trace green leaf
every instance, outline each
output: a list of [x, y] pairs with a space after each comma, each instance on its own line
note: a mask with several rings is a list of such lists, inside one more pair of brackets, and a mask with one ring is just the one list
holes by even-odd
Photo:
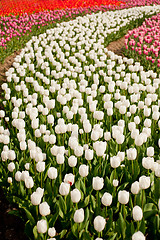
[[83, 206], [84, 207], [85, 207], [89, 204], [90, 196], [88, 195], [85, 199], [83, 203], [84, 203]]
[[36, 224], [34, 217], [32, 215], [29, 210], [28, 210], [24, 207], [21, 208], [24, 209], [25, 212], [27, 217], [30, 221], [31, 224], [34, 225]]
[[79, 178], [77, 182], [76, 180], [75, 187], [76, 188], [79, 190], [81, 190], [80, 187], [80, 180]]
[[96, 207], [96, 201], [94, 196], [92, 195], [90, 195], [91, 203], [91, 207], [92, 205], [93, 211]]
[[77, 237], [78, 238], [77, 224], [78, 223], [74, 223], [71, 227], [71, 228], [73, 235]]
[[20, 190], [23, 197], [24, 197], [26, 191], [25, 191], [24, 187], [23, 183], [24, 184], [21, 180], [20, 182]]
[[144, 218], [142, 218], [141, 223], [139, 230], [144, 234], [145, 234], [145, 222]]
[[63, 238], [67, 232], [67, 230], [65, 229], [61, 231], [60, 234], [60, 238]]
[[64, 200], [62, 196], [60, 196], [59, 199], [59, 206], [62, 212], [65, 213], [66, 211], [66, 205]]
[[90, 235], [88, 234], [90, 233], [84, 232], [83, 232], [82, 236], [82, 240], [85, 240], [83, 239], [87, 240], [91, 240], [92, 239]]
[[46, 167], [44, 173], [43, 174], [44, 178], [43, 179], [43, 183], [45, 181], [47, 177], [48, 169], [50, 168], [51, 164], [50, 162]]
[[158, 178], [157, 177], [155, 184], [155, 192], [154, 190], [155, 198], [158, 200], [160, 197], [160, 179]]
[[52, 196], [52, 191], [53, 191], [51, 183], [51, 180], [48, 178], [45, 185], [46, 186], [47, 194], [51, 194], [49, 195]]
[[59, 215], [59, 207], [57, 203], [56, 202], [57, 207], [56, 208], [56, 212], [51, 218], [49, 221], [49, 225], [52, 226], [54, 226], [57, 219]]
[[116, 238], [117, 234], [116, 232], [114, 235], [109, 238], [106, 239], [110, 240], [114, 240]]
[[120, 227], [123, 238], [124, 240], [125, 238], [126, 224], [123, 217], [121, 213], [119, 213], [119, 215]]
[[37, 239], [38, 239], [38, 237], [37, 226], [35, 224], [35, 227], [33, 229], [34, 238]]
[[82, 180], [81, 178], [80, 182], [80, 186], [84, 194], [86, 194], [86, 187], [83, 181]]
[[25, 227], [24, 231], [26, 235], [30, 237], [30, 239], [33, 239], [34, 235], [33, 237], [33, 228], [30, 223], [30, 220], [28, 220], [25, 225]]

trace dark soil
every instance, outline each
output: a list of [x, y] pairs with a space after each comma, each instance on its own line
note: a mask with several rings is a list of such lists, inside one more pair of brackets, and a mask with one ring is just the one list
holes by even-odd
[[13, 215], [8, 214], [9, 211], [14, 209], [9, 203], [6, 199], [3, 192], [1, 188], [0, 189], [0, 240], [28, 240], [28, 239], [24, 233], [24, 225], [23, 221], [19, 218]]

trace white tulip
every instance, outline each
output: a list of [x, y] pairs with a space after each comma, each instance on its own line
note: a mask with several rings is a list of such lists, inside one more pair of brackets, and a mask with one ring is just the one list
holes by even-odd
[[80, 201], [81, 197], [81, 192], [77, 189], [73, 189], [75, 190], [71, 191], [71, 199], [73, 203], [78, 203]]
[[79, 171], [80, 176], [85, 177], [88, 175], [89, 171], [89, 166], [88, 166], [84, 164], [82, 164], [81, 166], [80, 164]]
[[64, 183], [68, 183], [72, 186], [74, 183], [75, 179], [75, 175], [74, 175], [71, 173], [67, 174], [65, 174], [64, 181]]
[[75, 167], [77, 164], [77, 158], [73, 155], [69, 157], [68, 160], [68, 165], [71, 167]]
[[89, 149], [86, 149], [85, 152], [85, 159], [89, 161], [93, 159], [93, 154], [94, 154], [93, 150]]
[[38, 233], [46, 233], [47, 231], [47, 221], [43, 219], [37, 222], [37, 229]]
[[96, 218], [95, 216], [94, 223], [94, 227], [97, 232], [100, 232], [104, 230], [106, 224], [106, 220], [102, 217], [101, 216], [97, 216]]
[[147, 150], [147, 156], [149, 157], [153, 157], [154, 155], [154, 147], [148, 147]]
[[15, 164], [12, 162], [8, 164], [8, 170], [11, 172], [13, 172], [15, 168]]
[[39, 205], [41, 201], [42, 196], [41, 195], [40, 193], [36, 192], [34, 192], [31, 196], [31, 203], [34, 205]]
[[44, 172], [45, 168], [45, 162], [38, 162], [36, 165], [36, 170], [39, 172]]
[[48, 170], [47, 174], [50, 179], [56, 179], [58, 174], [57, 169], [54, 167], [50, 167]]
[[119, 182], [117, 179], [113, 179], [113, 186], [116, 187], [118, 186]]
[[136, 148], [131, 148], [127, 150], [126, 151], [128, 160], [135, 160], [137, 156], [137, 152]]
[[56, 234], [56, 229], [53, 227], [48, 229], [48, 234], [50, 237], [54, 237]]
[[129, 201], [129, 192], [128, 192], [124, 190], [123, 191], [119, 191], [118, 194], [118, 201], [122, 204], [127, 204]]
[[34, 182], [32, 177], [30, 176], [26, 178], [25, 179], [25, 185], [27, 189], [28, 187], [28, 189], [33, 187], [34, 186]]
[[110, 206], [112, 202], [112, 195], [109, 193], [105, 192], [102, 197], [101, 200], [102, 204], [105, 206]]
[[139, 179], [139, 185], [141, 189], [146, 189], [150, 187], [150, 177], [147, 177], [143, 175], [143, 177], [142, 175]]
[[70, 190], [70, 185], [71, 184], [62, 182], [60, 185], [59, 189], [59, 193], [63, 196], [68, 195]]
[[101, 190], [103, 188], [104, 184], [104, 179], [97, 176], [98, 177], [93, 177], [92, 182], [93, 189], [97, 191], [97, 190]]
[[39, 211], [42, 216], [46, 216], [50, 214], [50, 207], [47, 202], [44, 202], [40, 204], [39, 207]]
[[82, 208], [80, 209], [75, 211], [74, 216], [74, 220], [76, 223], [80, 223], [84, 221], [84, 209]]
[[131, 188], [131, 192], [134, 194], [138, 194], [140, 190], [139, 183], [138, 181], [134, 181], [136, 182], [132, 183]]
[[65, 154], [61, 154], [59, 152], [56, 156], [56, 160], [58, 164], [63, 164], [65, 160], [64, 155]]
[[143, 217], [143, 213], [141, 208], [139, 206], [135, 206], [133, 209], [132, 213], [133, 215], [133, 219], [136, 221], [141, 221]]
[[146, 240], [146, 239], [143, 233], [139, 231], [137, 232], [135, 232], [132, 236], [132, 240]]
[[116, 156], [114, 156], [110, 158], [110, 163], [112, 168], [116, 168], [120, 166], [121, 162], [121, 161], [120, 157]]
[[16, 181], [21, 181], [21, 177], [22, 173], [19, 171], [18, 170], [15, 174], [15, 177]]

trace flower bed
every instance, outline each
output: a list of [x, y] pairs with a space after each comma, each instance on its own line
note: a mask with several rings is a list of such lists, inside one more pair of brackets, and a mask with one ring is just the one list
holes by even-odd
[[130, 28], [140, 24], [145, 18], [159, 12], [160, 6], [147, 6], [121, 10], [95, 13], [82, 17], [78, 17], [73, 21], [58, 23], [55, 28], [48, 29], [45, 33], [32, 37], [16, 58], [12, 68], [6, 72], [7, 82], [2, 85], [4, 99], [2, 101], [4, 109], [0, 111], [1, 122], [0, 131], [1, 159], [0, 166], [0, 174], [1, 184], [12, 202], [17, 204], [19, 208], [26, 214], [26, 231], [30, 239], [43, 239], [47, 240], [60, 239], [121, 239], [144, 240], [146, 235], [150, 238], [158, 239], [160, 235], [159, 229], [160, 189], [160, 174], [159, 155], [160, 141], [159, 137], [160, 125], [159, 115], [160, 97], [160, 78], [157, 73], [151, 70], [145, 71], [140, 63], [126, 57], [122, 58], [109, 51], [104, 47], [111, 41]]
[[160, 22], [160, 14], [157, 14], [157, 15], [145, 20], [142, 25], [138, 28], [128, 32], [128, 33], [125, 37], [125, 41], [126, 49], [128, 50], [127, 53], [131, 57], [133, 57], [142, 62], [142, 63], [146, 68], [151, 69], [159, 73], [160, 69], [160, 61], [159, 57], [160, 43], [160, 26], [159, 28]]

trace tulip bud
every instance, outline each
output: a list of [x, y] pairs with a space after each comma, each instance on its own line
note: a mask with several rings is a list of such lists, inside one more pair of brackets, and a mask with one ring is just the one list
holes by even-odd
[[84, 164], [82, 164], [81, 166], [80, 164], [79, 171], [80, 176], [85, 177], [88, 175], [89, 168], [90, 167]]
[[119, 182], [117, 179], [113, 179], [113, 186], [116, 187], [118, 186]]
[[40, 188], [39, 186], [36, 190], [36, 192], [40, 194], [41, 198], [42, 198], [44, 193], [44, 189]]
[[32, 177], [30, 176], [26, 178], [25, 179], [25, 185], [27, 189], [28, 187], [28, 189], [33, 187], [34, 186], [34, 182]]
[[132, 240], [145, 240], [146, 239], [144, 235], [141, 231], [137, 231], [139, 232], [135, 232], [132, 236]]
[[39, 162], [36, 164], [36, 168], [38, 172], [44, 172], [45, 168], [45, 162]]
[[58, 174], [57, 171], [58, 170], [54, 167], [50, 167], [48, 170], [47, 174], [50, 179], [56, 179]]
[[139, 185], [141, 189], [146, 189], [150, 187], [150, 177], [147, 177], [143, 175], [143, 177], [142, 175], [139, 179]]
[[93, 177], [92, 182], [93, 189], [97, 191], [97, 190], [101, 190], [103, 188], [104, 184], [104, 179], [97, 176], [98, 177]]
[[88, 149], [86, 150], [85, 151], [85, 159], [89, 161], [93, 159], [93, 153], [94, 155], [93, 151], [94, 150]]
[[142, 210], [139, 206], [135, 206], [133, 209], [133, 213], [132, 211], [133, 215], [133, 219], [136, 221], [141, 221], [143, 216], [143, 214]]
[[50, 237], [54, 237], [56, 234], [56, 229], [53, 227], [48, 229], [48, 234]]
[[100, 232], [104, 230], [106, 224], [106, 220], [102, 217], [101, 216], [97, 216], [96, 218], [95, 216], [94, 223], [94, 227], [97, 232]]
[[75, 177], [76, 176], [71, 173], [67, 174], [66, 174], [64, 178], [64, 183], [69, 183], [71, 187], [74, 183]]
[[124, 190], [123, 191], [119, 191], [118, 194], [118, 201], [122, 204], [127, 204], [129, 201], [129, 192], [128, 192]]
[[136, 148], [131, 148], [127, 150], [126, 149], [127, 155], [128, 160], [135, 160], [137, 156], [137, 152]]
[[43, 219], [37, 222], [37, 229], [38, 233], [46, 233], [47, 231], [47, 221]]
[[148, 147], [147, 150], [147, 156], [149, 157], [153, 157], [154, 155], [154, 148], [152, 147]]
[[105, 206], [110, 206], [112, 202], [112, 195], [109, 193], [105, 192], [102, 197], [101, 200], [102, 204]]
[[13, 171], [15, 168], [15, 164], [12, 162], [8, 164], [8, 169], [10, 172], [14, 172]]
[[58, 164], [63, 164], [65, 159], [64, 158], [64, 154], [62, 154], [58, 153], [56, 157], [56, 160]]
[[11, 185], [12, 181], [12, 177], [8, 177], [7, 179], [8, 183], [10, 183]]
[[81, 197], [81, 192], [77, 189], [73, 189], [75, 190], [71, 191], [71, 199], [73, 203], [78, 203], [80, 201]]
[[44, 202], [40, 204], [39, 207], [39, 211], [42, 216], [46, 216], [50, 214], [50, 207], [47, 202]]
[[70, 188], [70, 184], [62, 182], [60, 185], [59, 189], [59, 193], [63, 196], [70, 194], [69, 193]]
[[70, 167], [75, 167], [77, 164], [77, 158], [73, 155], [68, 158], [68, 163]]
[[114, 156], [110, 158], [110, 163], [112, 168], [116, 168], [120, 166], [121, 162], [120, 157], [116, 156]]
[[140, 190], [139, 183], [138, 181], [134, 181], [136, 182], [132, 183], [131, 188], [131, 192], [134, 194], [138, 194]]
[[21, 177], [22, 173], [19, 171], [18, 170], [15, 174], [15, 178], [17, 182], [18, 180], [20, 182], [21, 181]]
[[75, 211], [74, 216], [74, 220], [76, 223], [80, 223], [84, 221], [84, 209], [82, 208], [80, 209]]
[[40, 193], [34, 192], [31, 196], [31, 203], [34, 205], [39, 205], [41, 201], [42, 196], [41, 195]]

